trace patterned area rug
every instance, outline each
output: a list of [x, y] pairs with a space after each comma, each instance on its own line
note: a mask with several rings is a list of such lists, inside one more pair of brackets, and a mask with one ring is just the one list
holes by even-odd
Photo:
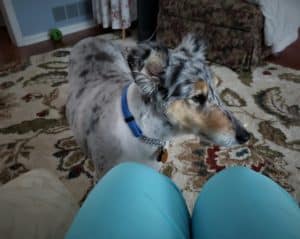
[[[249, 144], [226, 149], [211, 145], [199, 145], [198, 140], [191, 136], [186, 136], [175, 139], [170, 150], [170, 157], [160, 170], [166, 175], [172, 178], [182, 191], [187, 201], [188, 207], [192, 209], [194, 201], [206, 180], [220, 170], [233, 165], [244, 165], [262, 173], [276, 181], [300, 202], [300, 113], [299, 109], [300, 95], [300, 72], [279, 66], [269, 64], [254, 70], [251, 74], [237, 74], [226, 67], [212, 66], [213, 70], [220, 80], [218, 87], [222, 98], [228, 106], [247, 127], [252, 134]], [[0, 71], [0, 183], [3, 184], [23, 173], [34, 168], [45, 168], [55, 173], [73, 194], [80, 203], [92, 186], [93, 165], [83, 154], [75, 142], [64, 115], [64, 106], [66, 101], [68, 88], [67, 75], [67, 66], [70, 49], [62, 49], [31, 57], [29, 61], [16, 67]]]

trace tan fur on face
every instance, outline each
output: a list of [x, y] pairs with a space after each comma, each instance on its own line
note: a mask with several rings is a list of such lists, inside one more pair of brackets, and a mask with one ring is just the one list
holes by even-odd
[[207, 95], [208, 93], [208, 86], [206, 82], [202, 80], [200, 81], [198, 81], [194, 84], [195, 94], [200, 94]]
[[229, 133], [233, 134], [234, 132], [232, 125], [230, 121], [222, 111], [216, 106], [212, 106], [208, 109], [199, 110], [196, 106], [191, 105], [184, 100], [177, 100], [170, 105], [167, 110], [167, 114], [170, 119], [177, 125], [182, 128], [199, 132], [204, 133], [208, 135], [218, 133]]

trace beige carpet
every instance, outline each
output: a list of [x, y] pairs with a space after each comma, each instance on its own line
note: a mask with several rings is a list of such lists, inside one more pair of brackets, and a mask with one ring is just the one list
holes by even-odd
[[[228, 106], [246, 125], [253, 136], [248, 145], [225, 149], [210, 145], [199, 145], [197, 140], [191, 136], [187, 136], [176, 139], [171, 147], [169, 159], [162, 168], [162, 172], [172, 178], [183, 192], [190, 209], [193, 207], [193, 203], [202, 186], [212, 175], [226, 167], [234, 165], [244, 165], [261, 172], [277, 182], [300, 201], [300, 114], [299, 106], [300, 98], [300, 72], [279, 66], [269, 64], [254, 70], [252, 74], [237, 74], [225, 67], [213, 66], [213, 71], [221, 79], [219, 89], [222, 98]], [[62, 49], [32, 57], [30, 61], [18, 66], [0, 71], [0, 183], [4, 184], [13, 178], [33, 168], [45, 168], [55, 173], [80, 202], [92, 186], [93, 165], [82, 153], [76, 144], [65, 119], [63, 109], [67, 95], [68, 83], [66, 78], [69, 49]]]

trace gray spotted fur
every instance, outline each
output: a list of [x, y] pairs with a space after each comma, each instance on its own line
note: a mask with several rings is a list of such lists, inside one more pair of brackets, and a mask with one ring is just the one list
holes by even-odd
[[[167, 106], [177, 99], [189, 99], [193, 93], [193, 84], [200, 79], [206, 81], [209, 87], [208, 101], [207, 106], [216, 105], [226, 112], [231, 119], [235, 128], [243, 128], [237, 120], [226, 110], [216, 94], [212, 80], [212, 74], [205, 61], [204, 52], [204, 45], [194, 37], [189, 34], [175, 50], [170, 50], [157, 43], [142, 44], [132, 50], [126, 59], [122, 53], [122, 49], [108, 41], [91, 38], [85, 39], [73, 47], [70, 58], [69, 73], [70, 90], [66, 108], [67, 117], [77, 141], [86, 154], [93, 160], [99, 177], [112, 167], [123, 161], [136, 161], [144, 163], [156, 168], [160, 168], [160, 163], [156, 161], [156, 155], [157, 147], [145, 144], [133, 136], [123, 118], [121, 110], [121, 95], [123, 87], [131, 82], [128, 93], [129, 108], [146, 136], [163, 140], [167, 140], [179, 133], [186, 133], [171, 123], [165, 113]], [[201, 136], [201, 131], [196, 133]]]
[[[138, 139], [133, 137], [128, 127], [124, 121], [121, 111], [121, 93], [124, 86], [134, 81], [131, 71], [121, 50], [118, 46], [104, 40], [100, 40], [96, 38], [90, 38], [82, 41], [75, 46], [72, 50], [70, 58], [69, 73], [69, 83], [70, 87], [69, 96], [66, 107], [66, 111], [67, 117], [75, 137], [77, 141], [86, 154], [92, 159], [96, 166], [98, 177], [100, 176], [113, 166], [122, 161], [139, 161], [149, 165], [155, 168], [159, 167], [159, 163], [155, 159], [155, 155], [157, 148], [144, 144]], [[168, 129], [164, 126], [165, 122], [161, 120], [159, 116], [149, 117], [151, 115], [155, 115], [144, 100], [143, 96], [139, 92], [136, 85], [132, 84], [129, 89], [128, 96], [129, 105], [133, 114], [146, 135], [156, 137], [163, 137]], [[151, 127], [144, 127], [146, 124]], [[162, 128], [166, 130], [159, 130]]]

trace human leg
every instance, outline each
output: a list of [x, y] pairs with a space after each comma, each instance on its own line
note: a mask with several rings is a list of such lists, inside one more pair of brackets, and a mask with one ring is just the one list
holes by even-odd
[[180, 192], [170, 179], [143, 165], [135, 163], [123, 163], [109, 171], [98, 183], [89, 195], [77, 215], [67, 234], [66, 239], [87, 239], [91, 238], [104, 239], [132, 239], [136, 238], [141, 239], [185, 239], [189, 238], [189, 228], [190, 218], [183, 198]]
[[245, 167], [234, 167], [224, 170], [216, 175], [207, 182], [200, 194], [195, 206], [192, 221], [192, 229], [193, 239], [236, 239], [260, 238], [269, 239], [300, 239], [300, 210], [297, 204], [287, 192], [274, 182], [268, 178]]

